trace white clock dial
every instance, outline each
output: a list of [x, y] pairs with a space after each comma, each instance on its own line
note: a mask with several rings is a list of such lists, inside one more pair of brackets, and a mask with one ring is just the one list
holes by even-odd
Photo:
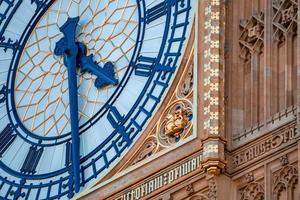
[[[130, 62], [136, 42], [138, 29], [138, 7], [135, 0], [115, 1], [102, 0], [82, 1], [58, 0], [49, 8], [39, 21], [32, 32], [28, 41], [26, 44], [18, 66], [15, 81], [15, 98], [16, 106], [19, 117], [28, 130], [37, 135], [50, 137], [57, 136], [70, 132], [69, 100], [68, 95], [68, 76], [67, 69], [64, 65], [62, 57], [58, 57], [53, 54], [56, 42], [63, 36], [59, 29], [64, 24], [68, 17], [80, 17], [77, 33], [77, 41], [82, 43], [87, 47], [88, 55], [94, 55], [94, 61], [102, 66], [108, 61], [114, 63], [116, 77], [121, 81]], [[80, 126], [92, 117], [104, 104], [110, 97], [116, 87], [114, 86], [108, 86], [104, 88], [98, 89], [94, 86], [95, 76], [87, 72], [83, 73], [78, 69], [79, 122]]]

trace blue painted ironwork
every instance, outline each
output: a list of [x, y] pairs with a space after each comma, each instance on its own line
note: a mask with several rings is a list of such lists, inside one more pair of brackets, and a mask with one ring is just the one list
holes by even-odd
[[79, 154], [80, 154], [79, 150], [80, 146], [79, 144], [80, 138], [79, 139], [78, 112], [78, 105], [77, 82], [77, 77], [76, 70], [77, 64], [78, 46], [75, 41], [76, 33], [76, 28], [79, 21], [79, 17], [74, 18], [69, 18], [61, 28], [60, 26], [60, 30], [65, 36], [56, 44], [54, 53], [58, 56], [64, 55], [64, 63], [68, 69], [68, 75], [69, 95], [70, 109], [71, 125], [72, 147], [72, 170], [73, 168], [72, 174], [74, 177], [75, 188], [75, 192], [78, 192], [80, 189], [80, 167]]
[[67, 142], [66, 145], [66, 156], [65, 154], [66, 158], [65, 163], [65, 167], [71, 166], [70, 165], [72, 161], [72, 144], [69, 142]]
[[10, 146], [16, 138], [16, 134], [14, 134], [14, 131], [11, 125], [9, 123], [0, 134], [0, 158], [1, 158], [3, 154]]
[[108, 113], [107, 118], [108, 120], [111, 124], [114, 129], [117, 130], [118, 133], [121, 134], [121, 135], [123, 139], [119, 144], [120, 147], [123, 143], [124, 142], [126, 142], [126, 145], [129, 146], [132, 142], [132, 141], [129, 136], [129, 134], [134, 130], [129, 130], [131, 131], [127, 133], [124, 126], [121, 125], [123, 120], [124, 120], [124, 115], [122, 116], [115, 106], [111, 106], [110, 111]]
[[[180, 0], [175, 2], [172, 6], [168, 6], [165, 16], [165, 27], [164, 34], [159, 53], [153, 66], [168, 66], [169, 71], [162, 70], [158, 67], [150, 72], [149, 76], [145, 77], [148, 81], [136, 102], [132, 107], [128, 113], [120, 114], [122, 120], [114, 120], [118, 127], [123, 127], [124, 131], [128, 136], [131, 141], [138, 135], [160, 101], [163, 94], [169, 84], [179, 59], [185, 38], [190, 15], [190, 0]], [[26, 195], [23, 199], [29, 199], [29, 195], [34, 192], [37, 199], [57, 199], [74, 195], [72, 172], [71, 166], [67, 166], [60, 170], [46, 174], [22, 174], [6, 166], [0, 159], [0, 169], [4, 171], [0, 174], [0, 196], [6, 199], [10, 199], [13, 188], [21, 188]], [[116, 160], [128, 147], [124, 141], [123, 135], [119, 133], [119, 128], [116, 128], [108, 137], [91, 152], [80, 159], [81, 165], [80, 171], [81, 177], [81, 181], [80, 185], [83, 186], [96, 178]], [[102, 117], [107, 116], [105, 112], [110, 112], [113, 117], [117, 116], [111, 110], [116, 100], [124, 89], [130, 77], [134, 75], [135, 67], [138, 63], [138, 58], [142, 56], [146, 57], [148, 55], [143, 55], [140, 50], [143, 45], [146, 23], [145, 16], [147, 8], [144, 6], [144, 0], [137, 0], [139, 7], [139, 17], [140, 23], [136, 49], [129, 68], [126, 72], [126, 76], [120, 81], [115, 92], [104, 107], [90, 120], [80, 128], [81, 132], [83, 132], [91, 127]], [[63, 137], [47, 138], [37, 137], [32, 134], [22, 127], [22, 123], [15, 117], [13, 98], [9, 98], [12, 103], [7, 103], [7, 108], [12, 125], [11, 125], [17, 136], [29, 143], [42, 147], [46, 151], [47, 147], [70, 142], [70, 135], [64, 135]], [[9, 96], [13, 97], [15, 69], [22, 53], [22, 49], [36, 23], [51, 4], [52, 1], [49, 0], [42, 9], [37, 10], [37, 13], [26, 30], [18, 41], [21, 48], [16, 49], [8, 78], [7, 89]], [[7, 176], [2, 174], [8, 174], [20, 179], [19, 181], [11, 180]], [[150, 100], [156, 102], [150, 107], [145, 106]], [[100, 166], [96, 164], [100, 159], [104, 161], [104, 165]], [[23, 186], [19, 183], [21, 179], [27, 179]], [[44, 190], [48, 191], [46, 196], [41, 196]], [[93, 174], [86, 174], [85, 171], [93, 171]], [[2, 34], [6, 30], [0, 27]], [[53, 192], [53, 188], [58, 188], [58, 191]], [[145, 116], [141, 122], [140, 116]], [[176, 34], [174, 33], [182, 33], [182, 36]], [[4, 192], [1, 188], [7, 188]], [[177, 19], [180, 14], [181, 20]], [[116, 155], [111, 155], [113, 151]], [[13, 115], [9, 114], [12, 110]]]
[[36, 173], [36, 168], [42, 155], [44, 150], [43, 148], [39, 148], [39, 150], [37, 146], [31, 146], [28, 152], [24, 162], [21, 168], [21, 173], [26, 174], [32, 175]]
[[12, 49], [15, 53], [16, 50], [20, 48], [19, 43], [19, 41], [18, 40], [14, 41], [10, 38], [6, 39], [5, 36], [1, 36], [3, 37], [0, 37], [0, 47], [4, 49], [5, 53], [8, 49]]
[[33, 3], [36, 4], [36, 9], [37, 11], [41, 9], [43, 9], [43, 8], [46, 4], [47, 0], [31, 0], [32, 5]]
[[154, 21], [158, 19], [163, 16], [167, 15], [167, 14], [169, 10], [168, 8], [171, 6], [172, 6], [179, 0], [164, 0], [164, 1], [153, 7], [148, 9], [146, 13], [146, 23], [149, 24]]
[[16, 191], [11, 191], [10, 195], [13, 196], [13, 200], [18, 200], [20, 198], [24, 198], [26, 194], [25, 192], [22, 192], [23, 187], [26, 182], [26, 179], [21, 179], [20, 182], [19, 186]]
[[81, 43], [77, 43], [79, 50], [78, 56], [77, 59], [80, 67], [83, 72], [88, 72], [92, 74], [97, 76], [97, 78], [95, 82], [95, 86], [99, 89], [105, 86], [110, 85], [117, 85], [119, 81], [115, 78], [114, 71], [114, 66], [111, 62], [107, 62], [104, 66], [103, 68], [96, 64], [93, 59], [93, 55], [87, 56], [86, 57], [87, 51], [85, 45]]
[[0, 7], [5, 8], [7, 8], [1, 13], [0, 14], [0, 26], [3, 22], [7, 17], [7, 15], [9, 11], [13, 6], [14, 2], [14, 0], [0, 0]]
[[0, 104], [5, 102], [7, 98], [6, 86], [4, 85], [2, 85], [2, 88], [0, 90]]
[[152, 73], [153, 70], [157, 72], [162, 71], [164, 72], [164, 78], [168, 72], [174, 72], [176, 68], [175, 67], [171, 67], [170, 64], [172, 61], [172, 59], [171, 58], [166, 66], [160, 64], [156, 64], [157, 59], [155, 58], [140, 56], [138, 59], [138, 64], [136, 64], [135, 69], [135, 75], [146, 77], [149, 77]]

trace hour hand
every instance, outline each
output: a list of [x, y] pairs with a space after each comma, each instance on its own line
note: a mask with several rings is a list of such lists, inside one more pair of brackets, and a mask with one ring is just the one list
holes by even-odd
[[119, 80], [115, 78], [114, 71], [114, 67], [113, 63], [109, 62], [106, 63], [103, 68], [101, 67], [93, 61], [93, 55], [86, 56], [86, 50], [83, 44], [79, 43], [78, 62], [79, 65], [82, 71], [86, 72], [85, 71], [97, 76], [97, 78], [95, 82], [95, 86], [98, 88], [101, 88], [108, 85], [117, 85]]

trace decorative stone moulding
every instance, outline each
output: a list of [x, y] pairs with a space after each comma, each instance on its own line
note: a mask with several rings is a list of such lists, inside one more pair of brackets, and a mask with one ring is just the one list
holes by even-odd
[[292, 34], [290, 35], [295, 35], [297, 31], [297, 22], [298, 2], [295, 0], [274, 0], [273, 3], [273, 14], [274, 12], [272, 24], [273, 24], [273, 40], [279, 42], [279, 43], [285, 41], [287, 35]]
[[248, 19], [240, 21], [240, 25], [241, 33], [239, 40], [240, 48], [240, 56], [243, 60], [247, 61], [250, 60], [251, 54], [256, 52], [258, 53], [262, 53], [263, 48], [264, 36], [264, 12], [260, 12], [253, 15]]
[[141, 150], [135, 158], [132, 163], [132, 165], [134, 165], [139, 162], [149, 157], [155, 153], [158, 149], [157, 138], [155, 137], [149, 137], [144, 144]]
[[187, 72], [186, 73], [184, 78], [182, 84], [179, 85], [177, 90], [177, 94], [178, 98], [188, 98], [192, 95], [193, 87], [194, 84], [193, 77], [194, 63], [191, 63]]
[[241, 190], [241, 200], [264, 200], [264, 188], [262, 183], [256, 182], [252, 182], [248, 184], [247, 184], [245, 188]]
[[288, 166], [284, 166], [272, 176], [273, 177], [273, 191], [274, 199], [278, 199], [279, 198], [282, 191], [290, 191], [288, 194], [287, 199], [291, 199], [291, 196], [288, 195], [291, 194], [294, 189], [295, 185], [297, 185], [298, 181], [299, 181], [298, 178], [299, 177], [297, 168], [296, 167], [291, 165], [286, 165]]

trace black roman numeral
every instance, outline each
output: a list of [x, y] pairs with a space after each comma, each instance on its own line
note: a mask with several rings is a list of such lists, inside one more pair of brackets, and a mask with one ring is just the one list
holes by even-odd
[[65, 166], [67, 167], [71, 164], [72, 158], [72, 145], [69, 141], [67, 144], [66, 142], [66, 155]]
[[164, 0], [164, 1], [155, 6], [151, 8], [146, 11], [146, 23], [148, 24], [163, 16], [167, 14], [168, 10], [168, 7], [173, 5], [175, 4], [177, 0]]
[[11, 125], [12, 124], [8, 124], [2, 132], [1, 131], [0, 138], [0, 156], [1, 158], [3, 154], [13, 142], [16, 138], [16, 134], [13, 134], [13, 129]]
[[5, 102], [6, 100], [6, 87], [4, 84], [0, 90], [0, 104]]
[[22, 173], [27, 174], [35, 174], [36, 172], [36, 168], [39, 162], [43, 152], [43, 148], [38, 149], [36, 146], [31, 146], [29, 150], [25, 160], [22, 166], [21, 171]]

